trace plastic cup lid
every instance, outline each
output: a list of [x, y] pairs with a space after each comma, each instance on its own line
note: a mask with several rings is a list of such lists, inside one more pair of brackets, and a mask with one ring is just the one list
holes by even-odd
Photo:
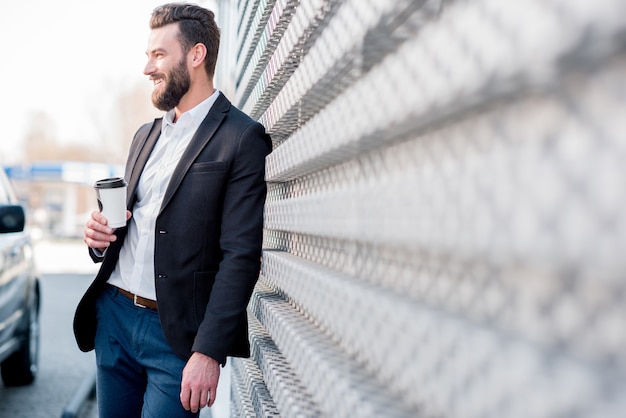
[[94, 187], [97, 188], [116, 188], [123, 187], [127, 186], [127, 184], [123, 177], [113, 177], [112, 178], [108, 178], [99, 180], [95, 182]]

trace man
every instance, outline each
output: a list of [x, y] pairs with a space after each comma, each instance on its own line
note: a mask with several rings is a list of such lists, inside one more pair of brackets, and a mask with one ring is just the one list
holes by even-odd
[[234, 107], [213, 85], [213, 76], [218, 53], [219, 31], [211, 11], [195, 5], [176, 3], [156, 7], [151, 17], [145, 74], [155, 83], [152, 99], [155, 106], [166, 112], [164, 117], [142, 126], [137, 132], [130, 147], [125, 176], [128, 183], [127, 226], [113, 231], [100, 212], [93, 212], [85, 227], [84, 239], [95, 262], [102, 262], [99, 272], [78, 305], [74, 321], [74, 331], [79, 346], [84, 352], [95, 348], [97, 364], [97, 398], [100, 418], [198, 416], [201, 407], [213, 405], [221, 366], [228, 356], [249, 356], [246, 308], [259, 273], [262, 237], [263, 208], [266, 191], [264, 178], [265, 158], [271, 150], [271, 142], [263, 127]]

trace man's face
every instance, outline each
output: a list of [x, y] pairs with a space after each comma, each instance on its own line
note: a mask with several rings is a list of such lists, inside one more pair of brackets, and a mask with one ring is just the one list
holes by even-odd
[[186, 57], [183, 53], [179, 42], [177, 38], [178, 30], [177, 24], [170, 24], [152, 31], [149, 38], [147, 54], [148, 60], [144, 72], [154, 83], [154, 89], [152, 95], [153, 104], [160, 110], [167, 111], [177, 106], [189, 89], [190, 83], [190, 78], [186, 62]]

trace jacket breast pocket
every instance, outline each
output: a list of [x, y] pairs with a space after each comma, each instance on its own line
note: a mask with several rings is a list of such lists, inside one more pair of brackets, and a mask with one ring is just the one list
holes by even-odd
[[206, 221], [202, 221], [202, 218], [214, 217], [221, 213], [221, 201], [223, 192], [225, 185], [228, 180], [228, 166], [227, 162], [221, 161], [214, 161], [210, 162], [201, 162], [193, 164], [178, 189], [178, 194], [185, 197], [183, 199], [179, 199], [177, 203], [184, 206], [183, 212], [189, 215], [189, 224], [195, 224], [195, 228], [202, 228]]
[[190, 174], [197, 173], [201, 173], [218, 172], [225, 171], [229, 168], [227, 162], [223, 161], [213, 161], [209, 162], [198, 162], [191, 165], [188, 172]]

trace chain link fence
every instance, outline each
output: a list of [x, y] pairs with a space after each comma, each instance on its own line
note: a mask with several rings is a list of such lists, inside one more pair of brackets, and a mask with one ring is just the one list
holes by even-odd
[[275, 145], [267, 161], [268, 192], [262, 274], [249, 307], [253, 357], [233, 360], [232, 417], [622, 417], [626, 412], [626, 138], [626, 2], [619, 0], [448, 0], [239, 0], [237, 26], [236, 105], [266, 125]]

